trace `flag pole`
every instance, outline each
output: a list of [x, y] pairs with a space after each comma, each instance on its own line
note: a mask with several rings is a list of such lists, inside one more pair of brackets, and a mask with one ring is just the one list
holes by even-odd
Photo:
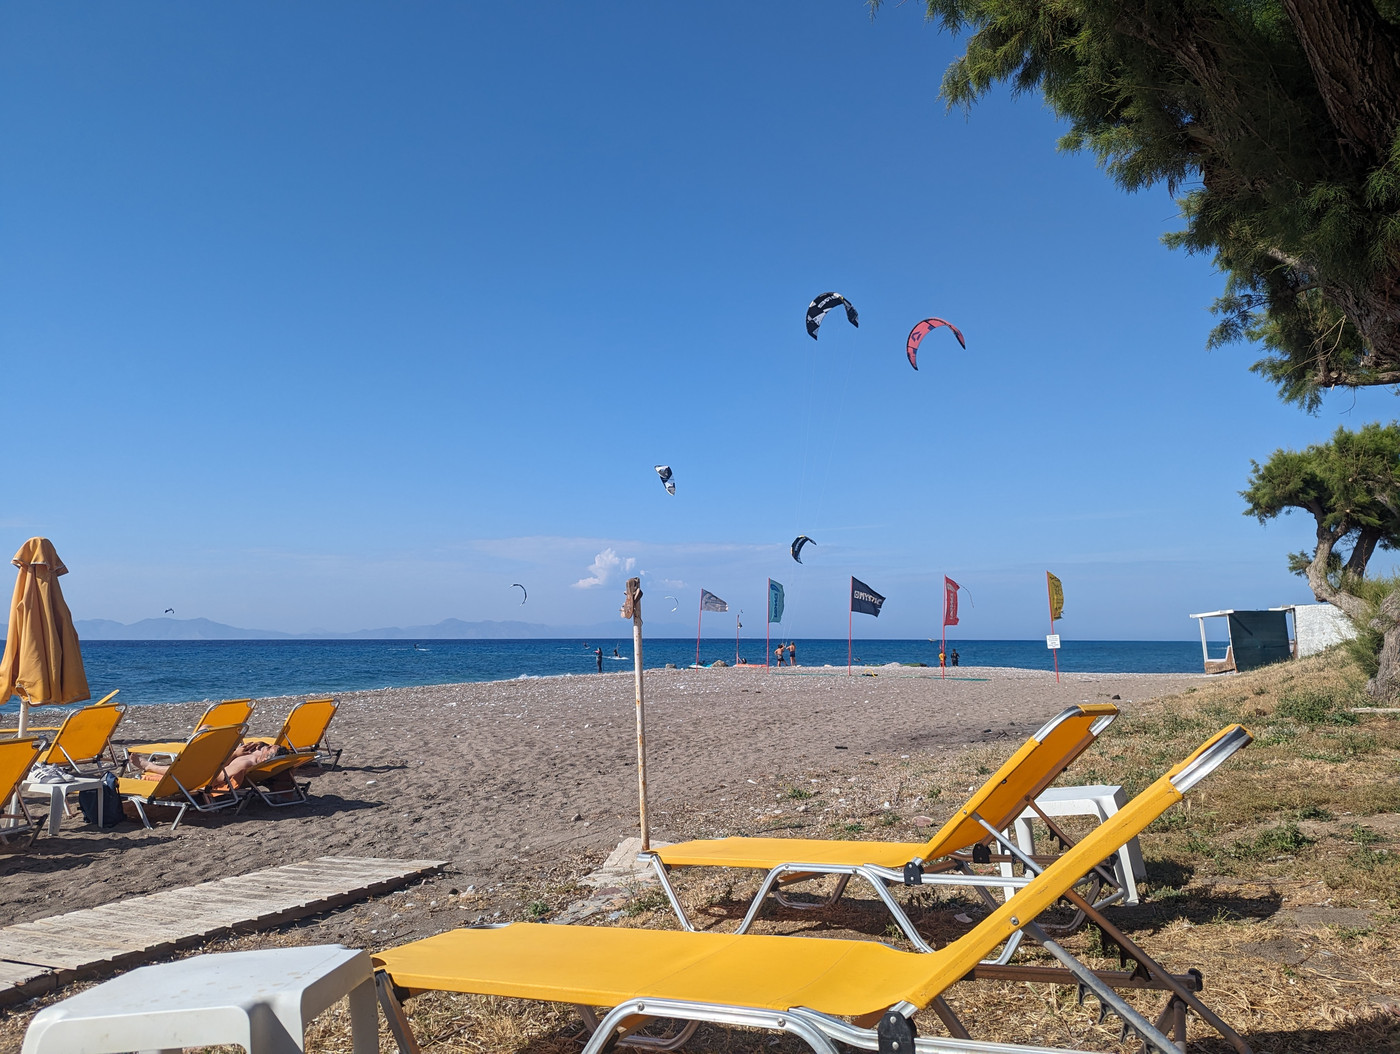
[[[848, 606], [848, 676], [851, 676], [852, 656], [853, 614], [853, 600]], [[854, 583], [855, 581], [852, 575], [850, 588], [852, 598], [854, 591]]]
[[742, 609], [736, 616], [736, 641], [735, 664], [736, 668], [739, 664], [739, 635], [742, 627], [740, 619], [742, 613]]
[[704, 591], [702, 587], [700, 594], [700, 605], [697, 617], [697, 636], [696, 657], [695, 662], [696, 666], [700, 666], [700, 650], [701, 628], [703, 613], [703, 601]]
[[946, 614], [946, 585], [945, 588], [945, 604], [944, 623], [941, 632], [940, 657], [940, 679], [946, 678]]
[[768, 607], [765, 622], [765, 667], [771, 669], [771, 642], [772, 584], [771, 576], [767, 581], [767, 601]]
[[628, 581], [626, 603], [623, 612], [625, 616], [630, 609], [633, 625], [635, 700], [641, 851], [649, 850], [649, 826], [647, 808], [646, 761], [645, 740], [643, 677], [643, 646], [640, 578], [633, 578]]
[[[1054, 609], [1049, 580], [1047, 571], [1047, 601], [1049, 609], [1050, 621], [1050, 630], [1052, 637], [1055, 631], [1054, 622]], [[1058, 649], [1051, 649], [1054, 663], [1054, 667], [1057, 683], [1061, 682], [1058, 667]]]

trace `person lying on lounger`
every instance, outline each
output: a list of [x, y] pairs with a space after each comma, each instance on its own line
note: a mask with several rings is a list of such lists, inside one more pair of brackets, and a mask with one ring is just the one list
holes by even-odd
[[[245, 741], [236, 748], [222, 770], [228, 786], [234, 789], [242, 788], [247, 781], [247, 774], [256, 767], [273, 758], [286, 753], [286, 748], [254, 741]], [[159, 780], [167, 771], [169, 766], [149, 761], [133, 755], [132, 760], [144, 779]]]

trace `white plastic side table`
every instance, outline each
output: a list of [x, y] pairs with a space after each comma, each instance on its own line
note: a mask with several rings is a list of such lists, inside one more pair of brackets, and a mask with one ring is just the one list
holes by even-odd
[[48, 825], [50, 836], [59, 833], [61, 821], [65, 813], [67, 795], [73, 792], [92, 789], [97, 789], [98, 826], [101, 828], [103, 821], [104, 796], [101, 792], [102, 778], [77, 778], [61, 783], [50, 783], [25, 781], [22, 786], [22, 794], [37, 796], [47, 792], [50, 796], [50, 813]]
[[[1122, 786], [1110, 785], [1051, 787], [1037, 796], [1036, 805], [1048, 816], [1091, 815], [1102, 823], [1127, 803]], [[1136, 881], [1146, 877], [1145, 865], [1141, 854], [1138, 838], [1134, 837], [1118, 850], [1116, 870], [1126, 906], [1140, 904]], [[1029, 854], [1034, 854], [1034, 838], [1031, 823], [1038, 818], [1032, 809], [1028, 809], [1015, 821], [1015, 832], [1018, 845]]]
[[334, 944], [204, 955], [138, 968], [38, 1012], [23, 1039], [22, 1054], [117, 1054], [130, 1051], [173, 1052], [185, 1047], [236, 1044], [253, 1054], [299, 1054], [304, 1051], [304, 1024], [344, 997], [349, 998], [354, 1054], [378, 1054], [377, 1013], [371, 964], [367, 953]]

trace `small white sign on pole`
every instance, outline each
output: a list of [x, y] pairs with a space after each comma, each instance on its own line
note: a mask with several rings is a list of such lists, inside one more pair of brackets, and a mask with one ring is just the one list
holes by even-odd
[[1061, 639], [1059, 634], [1051, 634], [1046, 637], [1047, 650], [1057, 650], [1061, 648]]

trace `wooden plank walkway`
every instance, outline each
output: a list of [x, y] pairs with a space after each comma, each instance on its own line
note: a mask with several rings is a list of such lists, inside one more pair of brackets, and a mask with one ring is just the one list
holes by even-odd
[[228, 932], [265, 928], [330, 909], [401, 886], [441, 869], [447, 861], [322, 857], [316, 859], [151, 894], [0, 928], [0, 1006], [11, 1005], [78, 979], [112, 974]]

